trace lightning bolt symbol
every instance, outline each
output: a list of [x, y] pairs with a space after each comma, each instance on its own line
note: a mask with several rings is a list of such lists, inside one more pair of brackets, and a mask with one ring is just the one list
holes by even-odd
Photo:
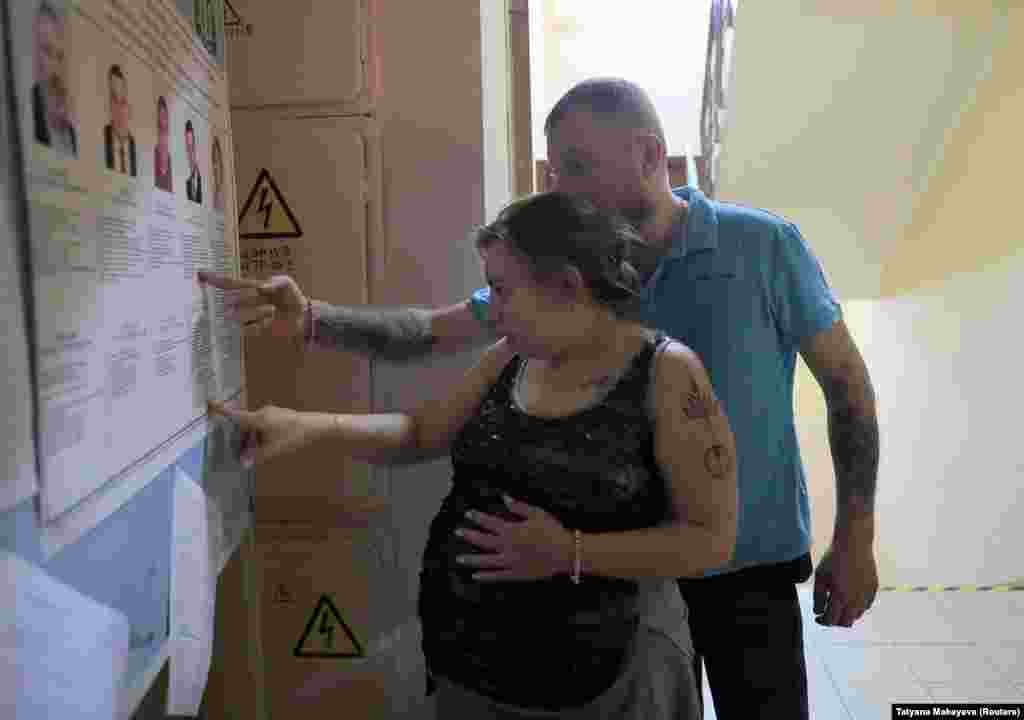
[[321, 634], [326, 635], [326, 647], [329, 649], [333, 649], [332, 635], [333, 633], [333, 625], [330, 624], [330, 619], [328, 613], [324, 612], [321, 617], [321, 621], [319, 631]]
[[258, 206], [257, 212], [265, 212], [264, 229], [268, 229], [271, 211], [273, 206], [272, 202], [268, 203], [267, 200], [268, 188], [264, 187], [262, 190]]

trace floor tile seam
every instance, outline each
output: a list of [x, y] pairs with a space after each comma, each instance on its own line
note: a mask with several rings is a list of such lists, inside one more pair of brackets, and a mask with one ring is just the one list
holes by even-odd
[[[1011, 688], [1024, 687], [1024, 678], [1018, 680], [1010, 676], [1009, 672], [1004, 670], [988, 653], [985, 653], [984, 658], [985, 661], [998, 677], [1002, 678]], [[1024, 645], [1021, 649], [1024, 650]]]
[[864, 648], [882, 648], [886, 647], [901, 648], [911, 648], [915, 647], [928, 648], [954, 648], [979, 647], [977, 643], [969, 642], [930, 641], [834, 641], [825, 645], [825, 647]]
[[846, 716], [843, 720], [858, 720], [848, 705], [846, 699], [824, 657], [816, 653], [815, 659], [828, 679], [833, 693], [837, 698]]

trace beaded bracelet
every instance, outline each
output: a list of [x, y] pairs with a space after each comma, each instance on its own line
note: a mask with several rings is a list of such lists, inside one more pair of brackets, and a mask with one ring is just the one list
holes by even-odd
[[313, 315], [312, 300], [307, 297], [306, 302], [304, 325], [304, 347], [308, 349], [315, 342], [315, 325]]
[[582, 561], [581, 563], [582, 549], [582, 534], [579, 529], [573, 530], [574, 550], [574, 561], [573, 572], [570, 578], [573, 584], [580, 584]]

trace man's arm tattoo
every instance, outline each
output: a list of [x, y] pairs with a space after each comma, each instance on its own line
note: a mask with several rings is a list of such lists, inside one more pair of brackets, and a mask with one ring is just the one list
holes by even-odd
[[708, 431], [712, 438], [712, 445], [705, 450], [704, 460], [707, 471], [716, 479], [720, 479], [726, 476], [734, 466], [734, 459], [730, 450], [721, 440], [720, 433], [716, 431], [713, 418], [722, 415], [721, 405], [716, 397], [709, 391], [701, 389], [695, 379], [691, 378], [691, 390], [687, 397], [683, 412], [692, 420], [704, 420], [707, 424]]
[[399, 362], [420, 358], [431, 354], [437, 339], [431, 334], [429, 313], [423, 310], [412, 308], [385, 308], [365, 306], [336, 306], [321, 304], [318, 309], [318, 317], [315, 332], [316, 344], [321, 347], [342, 349], [361, 353], [378, 359]]
[[849, 382], [844, 378], [833, 378], [829, 384], [828, 393], [829, 418], [828, 423], [830, 442], [836, 475], [839, 507], [843, 507], [852, 501], [858, 507], [866, 511], [873, 511], [874, 507], [879, 456], [879, 434], [876, 414], [873, 410], [873, 392], [868, 384], [867, 393], [872, 402], [868, 403], [858, 402]]

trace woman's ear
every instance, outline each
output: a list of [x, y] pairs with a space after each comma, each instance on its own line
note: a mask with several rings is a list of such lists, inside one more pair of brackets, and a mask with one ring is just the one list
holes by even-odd
[[573, 302], [583, 302], [588, 291], [586, 283], [579, 269], [573, 265], [565, 265], [559, 275], [559, 290], [566, 300]]

